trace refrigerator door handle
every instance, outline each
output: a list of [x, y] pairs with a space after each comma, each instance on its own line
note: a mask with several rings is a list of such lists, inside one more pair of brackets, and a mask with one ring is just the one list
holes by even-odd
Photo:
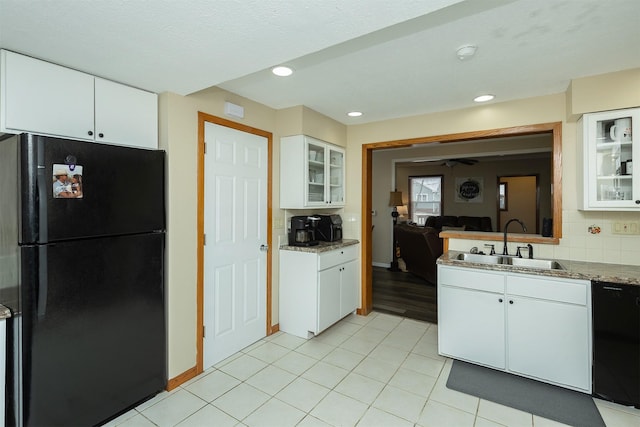
[[[50, 186], [51, 178], [47, 179], [47, 174], [45, 165], [40, 165], [39, 163], [37, 171], [38, 204], [37, 208], [39, 221], [38, 226], [38, 230], [37, 241], [43, 243], [48, 241], [48, 224], [47, 220], [48, 215], [47, 210], [47, 188]], [[40, 155], [44, 158], [44, 153]]]
[[47, 278], [48, 274], [47, 267], [47, 247], [42, 245], [39, 249], [38, 263], [37, 304], [37, 315], [39, 320], [41, 320], [45, 317], [46, 313], [48, 286], [48, 282]]

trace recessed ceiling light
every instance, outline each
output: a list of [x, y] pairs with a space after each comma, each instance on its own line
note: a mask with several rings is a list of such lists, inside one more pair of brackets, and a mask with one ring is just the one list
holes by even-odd
[[291, 68], [284, 66], [277, 66], [272, 69], [272, 73], [278, 76], [284, 77], [289, 76], [293, 74], [293, 70]]
[[363, 113], [359, 111], [352, 111], [347, 113], [347, 115], [351, 117], [359, 117], [363, 115]]
[[489, 94], [485, 94], [487, 95], [481, 95], [474, 98], [474, 101], [477, 102], [481, 103], [482, 102], [486, 102], [494, 99], [495, 97], [496, 96]]

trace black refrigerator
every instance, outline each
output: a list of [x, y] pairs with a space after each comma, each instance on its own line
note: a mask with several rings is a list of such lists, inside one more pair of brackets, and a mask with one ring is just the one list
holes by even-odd
[[10, 308], [13, 315], [8, 324], [6, 424], [22, 426], [88, 426], [100, 424], [152, 397], [166, 387], [166, 331], [164, 285], [165, 213], [164, 192], [164, 152], [22, 134], [3, 138], [0, 144], [0, 302]]

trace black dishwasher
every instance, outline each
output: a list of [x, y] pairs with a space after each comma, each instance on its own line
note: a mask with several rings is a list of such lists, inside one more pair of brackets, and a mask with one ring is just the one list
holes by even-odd
[[594, 281], [592, 287], [593, 335], [593, 396], [621, 404], [640, 408], [640, 286]]

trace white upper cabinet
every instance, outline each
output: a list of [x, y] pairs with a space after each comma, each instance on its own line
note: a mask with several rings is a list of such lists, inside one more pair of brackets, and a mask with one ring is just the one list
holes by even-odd
[[93, 140], [94, 116], [94, 77], [77, 71], [7, 51], [2, 51], [1, 87], [0, 124], [2, 132], [15, 133], [28, 132], [67, 137], [78, 139]]
[[302, 135], [296, 135], [281, 138], [280, 193], [280, 208], [286, 209], [317, 208], [335, 208], [344, 206], [345, 156], [345, 151], [341, 148], [317, 139]]
[[132, 88], [100, 78], [95, 78], [95, 141], [118, 144], [130, 144], [148, 148], [157, 149], [157, 130], [158, 126], [157, 103], [157, 95], [152, 93]]
[[8, 51], [2, 50], [0, 74], [0, 132], [15, 133], [27, 132], [51, 136], [147, 148], [157, 149], [158, 122], [157, 113], [157, 95], [152, 93], [92, 76], [88, 74]]
[[640, 210], [640, 179], [634, 177], [639, 175], [633, 171], [633, 159], [640, 160], [640, 108], [584, 114], [578, 123], [578, 179], [582, 184], [582, 189], [579, 193], [579, 209], [584, 210], [621, 211], [633, 211]]

